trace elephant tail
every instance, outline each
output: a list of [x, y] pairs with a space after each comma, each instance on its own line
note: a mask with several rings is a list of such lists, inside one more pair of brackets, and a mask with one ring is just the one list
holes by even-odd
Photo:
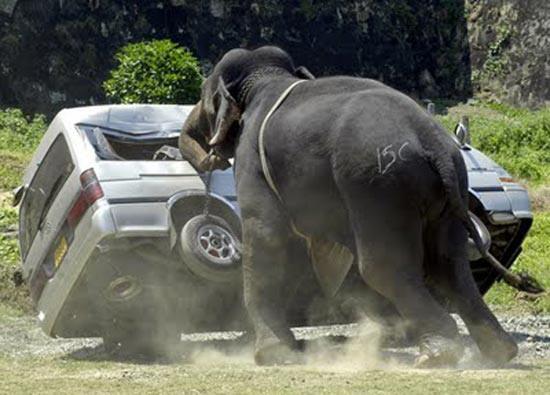
[[487, 252], [483, 247], [483, 243], [468, 212], [468, 208], [465, 199], [465, 197], [461, 190], [462, 186], [457, 173], [457, 166], [463, 164], [454, 159], [452, 155], [447, 149], [441, 147], [428, 155], [430, 162], [439, 174], [443, 185], [444, 190], [447, 196], [448, 207], [453, 214], [461, 220], [474, 242], [477, 248], [485, 259], [487, 256]]
[[534, 294], [539, 294], [545, 291], [545, 290], [536, 279], [525, 273], [517, 274], [512, 272], [504, 266], [487, 250], [483, 247], [483, 243], [470, 215], [461, 191], [460, 181], [457, 172], [458, 165], [451, 155], [446, 155], [445, 151], [441, 150], [442, 154], [429, 155], [430, 163], [435, 167], [441, 178], [447, 197], [450, 210], [455, 215], [463, 222], [484, 260], [488, 262], [504, 280], [509, 285], [521, 291]]

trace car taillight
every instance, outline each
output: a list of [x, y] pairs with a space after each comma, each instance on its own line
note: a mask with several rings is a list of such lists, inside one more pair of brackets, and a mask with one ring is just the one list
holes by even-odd
[[89, 169], [80, 174], [80, 179], [82, 187], [82, 191], [85, 198], [88, 204], [91, 205], [96, 201], [104, 196], [104, 194], [99, 182], [93, 169]]
[[80, 174], [81, 191], [76, 201], [69, 212], [67, 219], [67, 222], [70, 228], [74, 228], [78, 223], [88, 208], [96, 201], [104, 196], [104, 194], [96, 175], [93, 169], [89, 169]]

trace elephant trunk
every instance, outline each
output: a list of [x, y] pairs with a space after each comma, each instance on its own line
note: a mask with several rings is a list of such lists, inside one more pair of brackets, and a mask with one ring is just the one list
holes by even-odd
[[208, 155], [203, 133], [205, 131], [201, 131], [200, 122], [202, 107], [201, 100], [195, 106], [186, 120], [181, 132], [178, 143], [180, 151], [184, 159], [188, 160], [195, 168], [202, 169], [202, 165], [207, 157]]

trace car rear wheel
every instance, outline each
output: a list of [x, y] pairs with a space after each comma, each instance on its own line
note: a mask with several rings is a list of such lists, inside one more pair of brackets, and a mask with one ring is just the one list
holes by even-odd
[[210, 215], [198, 215], [189, 220], [182, 229], [179, 240], [179, 252], [183, 261], [194, 274], [207, 280], [218, 282], [234, 282], [241, 278], [241, 267], [240, 242], [231, 228], [221, 217]]

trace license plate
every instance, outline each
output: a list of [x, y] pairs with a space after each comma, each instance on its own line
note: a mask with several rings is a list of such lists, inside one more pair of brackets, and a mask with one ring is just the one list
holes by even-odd
[[61, 237], [55, 250], [54, 257], [54, 262], [56, 269], [59, 267], [68, 249], [68, 245], [67, 241], [65, 237]]

